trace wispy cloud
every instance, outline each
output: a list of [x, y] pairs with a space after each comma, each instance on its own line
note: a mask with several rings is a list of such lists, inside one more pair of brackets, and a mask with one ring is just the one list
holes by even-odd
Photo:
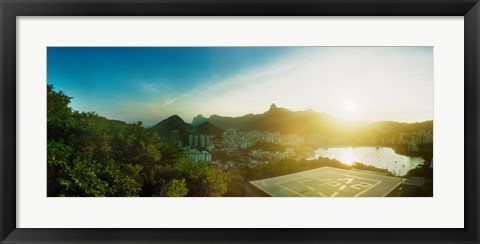
[[[132, 112], [131, 116], [155, 123], [173, 114], [178, 114], [189, 122], [197, 114], [208, 116], [214, 114], [237, 116], [249, 113], [260, 113], [266, 111], [271, 103], [294, 110], [312, 109], [337, 116], [366, 121], [391, 120], [412, 122], [433, 118], [433, 54], [431, 48], [417, 49], [393, 48], [327, 48], [319, 49], [305, 48], [281, 59], [276, 60], [265, 66], [252, 68], [223, 79], [200, 82], [186, 91], [178, 92], [163, 86], [161, 82], [143, 82], [139, 83], [144, 91], [152, 96], [139, 105], [142, 109]], [[355, 103], [355, 110], [343, 108], [346, 103]]]
[[172, 91], [172, 89], [168, 84], [167, 82], [157, 81], [143, 81], [143, 80], [137, 82], [138, 86], [143, 93], [152, 95], [153, 94], [163, 94], [168, 93]]
[[[405, 53], [401, 50], [379, 50], [375, 48], [337, 48], [331, 52], [310, 52], [291, 56], [289, 60], [279, 60], [267, 67], [257, 70], [251, 70], [213, 85], [206, 88], [208, 92], [201, 96], [201, 103], [196, 103], [192, 110], [207, 114], [219, 113], [229, 115], [235, 115], [265, 111], [270, 103], [275, 102], [281, 106], [296, 110], [313, 109], [343, 117], [345, 112], [343, 108], [345, 101], [354, 101], [357, 105], [355, 111], [348, 111], [352, 113], [356, 113], [355, 118], [361, 120], [388, 120], [413, 121], [433, 118], [433, 70], [431, 53]], [[411, 114], [400, 114], [393, 116], [395, 110], [402, 111], [408, 110]], [[418, 114], [420, 110], [430, 113]]]

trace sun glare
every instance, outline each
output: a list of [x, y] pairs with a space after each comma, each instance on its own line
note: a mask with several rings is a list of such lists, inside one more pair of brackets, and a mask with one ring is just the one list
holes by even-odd
[[356, 107], [356, 105], [353, 101], [349, 100], [347, 101], [345, 101], [344, 105], [344, 109], [345, 111], [350, 112], [354, 111]]
[[335, 114], [335, 116], [342, 119], [351, 121], [352, 120], [358, 120], [359, 118], [358, 104], [353, 100], [349, 99], [345, 99], [342, 106], [343, 107], [339, 107], [334, 114]]
[[353, 153], [353, 149], [351, 147], [340, 157], [342, 162], [349, 165], [352, 165], [356, 158], [355, 157]]

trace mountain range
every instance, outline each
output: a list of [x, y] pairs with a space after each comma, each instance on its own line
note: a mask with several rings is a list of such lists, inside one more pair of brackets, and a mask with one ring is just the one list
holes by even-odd
[[171, 131], [175, 130], [179, 132], [180, 140], [184, 142], [188, 142], [188, 138], [190, 134], [197, 135], [204, 134], [209, 135], [213, 135], [217, 136], [223, 134], [223, 129], [219, 128], [208, 121], [204, 121], [203, 123], [196, 125], [189, 124], [185, 122], [182, 118], [177, 115], [174, 115], [166, 119], [153, 126], [157, 133], [159, 135], [165, 138], [170, 138]]
[[433, 121], [427, 121], [415, 123], [404, 123], [388, 121], [370, 123], [354, 122], [344, 121], [328, 115], [324, 113], [320, 113], [313, 110], [297, 111], [292, 111], [272, 104], [267, 112], [260, 114], [249, 114], [238, 117], [229, 117], [213, 115], [208, 118], [199, 115], [194, 118], [191, 124], [187, 123], [176, 114], [160, 122], [153, 127], [159, 135], [170, 139], [170, 134], [173, 129], [179, 131], [181, 141], [188, 141], [189, 134], [196, 134], [221, 135], [225, 129], [230, 128], [249, 131], [253, 130], [277, 132], [284, 134], [292, 133], [305, 135], [309, 134], [320, 133], [329, 136], [369, 136], [373, 135], [386, 136], [399, 133], [409, 133], [421, 131], [433, 131]]

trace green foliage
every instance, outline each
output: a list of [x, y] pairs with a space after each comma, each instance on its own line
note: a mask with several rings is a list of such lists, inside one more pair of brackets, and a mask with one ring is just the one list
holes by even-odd
[[409, 197], [433, 197], [433, 169], [429, 167], [431, 163], [426, 162], [420, 165], [415, 168], [410, 170], [404, 177], [405, 178], [415, 177], [419, 177], [424, 179], [424, 185], [420, 186], [413, 186], [403, 185], [402, 190], [398, 192], [398, 190], [394, 196]]
[[69, 135], [69, 130], [74, 122], [72, 118], [72, 109], [67, 105], [70, 103], [71, 97], [66, 96], [63, 92], [55, 92], [52, 85], [48, 85], [47, 88], [47, 137], [49, 140], [72, 139], [64, 136]]
[[143, 169], [143, 166], [136, 164], [124, 164], [126, 163], [119, 164], [112, 160], [109, 160], [104, 166], [102, 173], [102, 178], [106, 179], [109, 184], [110, 189], [109, 196], [123, 196], [127, 197], [134, 196], [138, 196], [141, 189], [143, 180], [140, 173]]
[[[221, 171], [214, 167], [204, 162], [194, 162], [184, 158], [180, 158], [175, 163], [163, 166], [155, 170], [156, 180], [152, 181], [162, 185], [160, 188], [162, 188], [165, 180], [181, 179], [185, 179], [188, 190], [188, 196], [195, 197], [205, 196], [214, 197], [222, 196], [227, 190], [230, 179], [229, 174]], [[159, 188], [158, 185], [155, 189]]]
[[228, 174], [221, 171], [214, 167], [210, 167], [207, 172], [206, 177], [206, 196], [213, 197], [217, 197], [221, 196], [225, 193], [227, 192], [227, 187], [231, 180], [230, 176]]
[[157, 135], [154, 129], [143, 127], [141, 122], [129, 124], [120, 121], [110, 120], [91, 112], [81, 112], [72, 110], [69, 105], [71, 99], [62, 92], [55, 92], [52, 85], [47, 86], [47, 152], [48, 182], [47, 192], [48, 196], [114, 196], [118, 197], [137, 196], [220, 196], [224, 194], [230, 181], [229, 175], [203, 162], [197, 163], [192, 162], [185, 157], [182, 149], [163, 140]]
[[160, 192], [160, 196], [169, 197], [183, 197], [187, 195], [188, 193], [188, 188], [186, 187], [186, 183], [185, 179], [179, 179], [181, 180], [173, 179], [170, 181], [162, 187]]
[[365, 170], [370, 171], [377, 172], [390, 176], [394, 176], [394, 174], [386, 169], [378, 168], [374, 166], [370, 165], [366, 165], [359, 162], [356, 162], [352, 163], [352, 168], [361, 170]]
[[62, 169], [65, 175], [59, 178], [60, 185], [64, 186], [63, 190], [62, 195], [69, 196], [69, 195], [76, 196], [107, 196], [109, 187], [107, 182], [99, 178], [97, 174], [100, 170], [101, 165], [96, 162], [85, 160], [79, 158], [75, 158], [72, 163], [72, 164]]
[[228, 189], [224, 196], [231, 197], [240, 197], [245, 196], [245, 184], [247, 183], [244, 177], [245, 172], [241, 171], [237, 169], [233, 169], [228, 172], [230, 177], [230, 181], [227, 188]]
[[143, 167], [139, 165], [123, 164], [117, 164], [112, 160], [105, 162], [99, 162], [87, 157], [76, 157], [68, 164], [58, 168], [58, 182], [62, 187], [60, 191], [60, 195], [67, 196], [86, 196], [90, 197], [107, 196], [137, 196], [142, 186], [141, 181], [140, 172]]
[[424, 177], [433, 178], [433, 169], [429, 167], [431, 163], [427, 162], [422, 163], [424, 164], [418, 165], [416, 168], [409, 170], [405, 176], [406, 177], [415, 176], [419, 176]]
[[73, 149], [62, 142], [60, 142], [52, 140], [47, 142], [47, 165], [51, 167], [60, 166], [66, 166], [68, 162], [68, 160], [73, 151]]
[[73, 152], [73, 149], [62, 142], [51, 140], [47, 142], [47, 196], [55, 196], [59, 194], [60, 188], [59, 183], [55, 180], [58, 178], [59, 170], [67, 167], [69, 163], [69, 160]]
[[[50, 84], [47, 88], [47, 138], [48, 196], [138, 196], [143, 183], [141, 173], [144, 167], [142, 163], [160, 159], [160, 151], [149, 148], [132, 149], [125, 151], [115, 146], [119, 144], [127, 145], [131, 144], [127, 137], [124, 141], [114, 140], [117, 133], [130, 135], [140, 131], [139, 135], [147, 140], [154, 141], [159, 139], [153, 137], [151, 132], [145, 131], [140, 124], [131, 125], [118, 121], [109, 120], [94, 113], [87, 113], [74, 111], [68, 106], [71, 99], [63, 93], [54, 91]], [[135, 154], [136, 158], [116, 157], [119, 151], [125, 155]], [[140, 139], [134, 142], [140, 144], [145, 142]], [[147, 153], [149, 157], [144, 156]]]

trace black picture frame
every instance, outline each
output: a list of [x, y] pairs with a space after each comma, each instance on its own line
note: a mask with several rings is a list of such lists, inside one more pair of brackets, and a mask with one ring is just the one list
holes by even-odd
[[[1, 29], [0, 102], [1, 125], [0, 130], [0, 178], [0, 243], [146, 243], [278, 243], [362, 243], [384, 242], [399, 243], [413, 242], [418, 243], [479, 243], [479, 180], [478, 111], [479, 107], [480, 7], [478, 0], [300, 0], [259, 0], [255, 1], [245, 0], [107, 0], [92, 1], [70, 0], [59, 1], [55, 0], [0, 0]], [[158, 15], [173, 16], [363, 16], [464, 16], [465, 106], [465, 200], [465, 228], [449, 229], [28, 229], [16, 228], [16, 118], [16, 16], [156, 16]]]

